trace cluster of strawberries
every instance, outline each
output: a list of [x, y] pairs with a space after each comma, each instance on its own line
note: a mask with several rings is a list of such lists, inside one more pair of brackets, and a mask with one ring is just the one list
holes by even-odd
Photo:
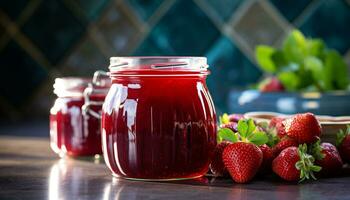
[[329, 176], [334, 175], [340, 172], [343, 166], [343, 162], [350, 162], [350, 125], [347, 131], [340, 131], [337, 136], [337, 144], [338, 149], [330, 143], [321, 143], [320, 139], [322, 131], [321, 125], [312, 113], [305, 113], [303, 114], [297, 114], [288, 118], [277, 117], [272, 119], [269, 124], [263, 122], [258, 123], [251, 119], [246, 119], [241, 115], [225, 115], [220, 118], [220, 128], [218, 132], [218, 144], [214, 152], [213, 160], [210, 165], [211, 172], [216, 176], [231, 176], [234, 181], [238, 183], [246, 183], [253, 179], [257, 173], [265, 174], [272, 171], [283, 179], [289, 181], [303, 181], [311, 178], [316, 179], [314, 175]]

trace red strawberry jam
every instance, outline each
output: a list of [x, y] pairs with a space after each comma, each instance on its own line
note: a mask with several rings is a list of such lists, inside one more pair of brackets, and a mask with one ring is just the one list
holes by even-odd
[[82, 108], [88, 98], [89, 102], [99, 102], [99, 105], [92, 105], [88, 108], [90, 112], [100, 113], [102, 109], [102, 104], [107, 92], [91, 93], [87, 96], [84, 96], [84, 91], [91, 81], [90, 79], [76, 78], [57, 78], [54, 86], [55, 92], [58, 97], [50, 111], [50, 130], [51, 146], [52, 150], [61, 156], [67, 155], [72, 156], [91, 156], [102, 153], [101, 142], [100, 119], [93, 116], [88, 112], [83, 112]]
[[205, 82], [208, 72], [205, 58], [173, 57], [130, 57], [128, 58], [111, 58], [110, 74], [113, 82], [104, 104], [102, 118], [102, 132], [104, 157], [107, 165], [114, 175], [127, 178], [157, 180], [194, 178], [204, 175], [208, 170], [211, 155], [216, 145], [216, 118], [214, 106]]

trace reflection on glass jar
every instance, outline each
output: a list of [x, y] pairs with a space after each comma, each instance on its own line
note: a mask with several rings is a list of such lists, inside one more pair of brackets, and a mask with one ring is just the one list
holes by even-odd
[[216, 119], [215, 110], [205, 80], [208, 74], [206, 58], [198, 57], [119, 57], [111, 58], [110, 75], [113, 82], [104, 104], [102, 118], [102, 144], [106, 163], [114, 175], [127, 178], [160, 180], [195, 178], [203, 175], [207, 172], [211, 154], [216, 144]]
[[[101, 144], [100, 118], [94, 114], [101, 112], [103, 102], [110, 85], [110, 81], [108, 77], [108, 82], [104, 82], [104, 85], [96, 87], [91, 83], [91, 79], [68, 77], [70, 78], [56, 78], [54, 86], [54, 92], [58, 97], [50, 111], [50, 129], [51, 147], [55, 152], [61, 156], [67, 155], [72, 156], [91, 156], [102, 153]], [[82, 106], [87, 109], [82, 110]]]

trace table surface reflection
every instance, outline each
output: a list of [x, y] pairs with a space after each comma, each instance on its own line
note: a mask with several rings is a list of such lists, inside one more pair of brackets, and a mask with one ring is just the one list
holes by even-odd
[[252, 183], [243, 185], [234, 183], [228, 179], [217, 179], [209, 177], [204, 177], [196, 180], [173, 182], [149, 182], [131, 181], [112, 177], [107, 168], [101, 160], [95, 159], [60, 159], [49, 150], [49, 140], [35, 138], [0, 136], [0, 199], [47, 199], [51, 200], [80, 199], [126, 199], [130, 200], [137, 199], [245, 199], [350, 199], [350, 176], [327, 179], [321, 179], [317, 181], [299, 185], [285, 183], [275, 177], [261, 178], [256, 179]]

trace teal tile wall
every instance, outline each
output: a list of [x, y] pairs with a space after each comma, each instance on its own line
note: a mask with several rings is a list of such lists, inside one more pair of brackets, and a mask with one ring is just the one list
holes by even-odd
[[345, 0], [178, 0], [14, 0], [10, 1], [0, 1], [0, 62], [2, 78], [0, 80], [0, 118], [14, 120], [33, 115], [47, 117], [47, 112], [54, 97], [52, 93], [52, 85], [55, 77], [73, 75], [90, 76], [96, 69], [107, 69], [109, 56], [134, 55], [207, 55], [212, 73], [208, 79], [208, 84], [219, 112], [225, 112], [228, 104], [228, 91], [234, 88], [244, 88], [257, 81], [262, 75], [254, 60], [254, 47], [258, 44], [266, 44], [278, 46], [291, 28], [299, 28], [308, 36], [323, 38], [328, 45], [339, 50], [350, 64], [350, 2]]

